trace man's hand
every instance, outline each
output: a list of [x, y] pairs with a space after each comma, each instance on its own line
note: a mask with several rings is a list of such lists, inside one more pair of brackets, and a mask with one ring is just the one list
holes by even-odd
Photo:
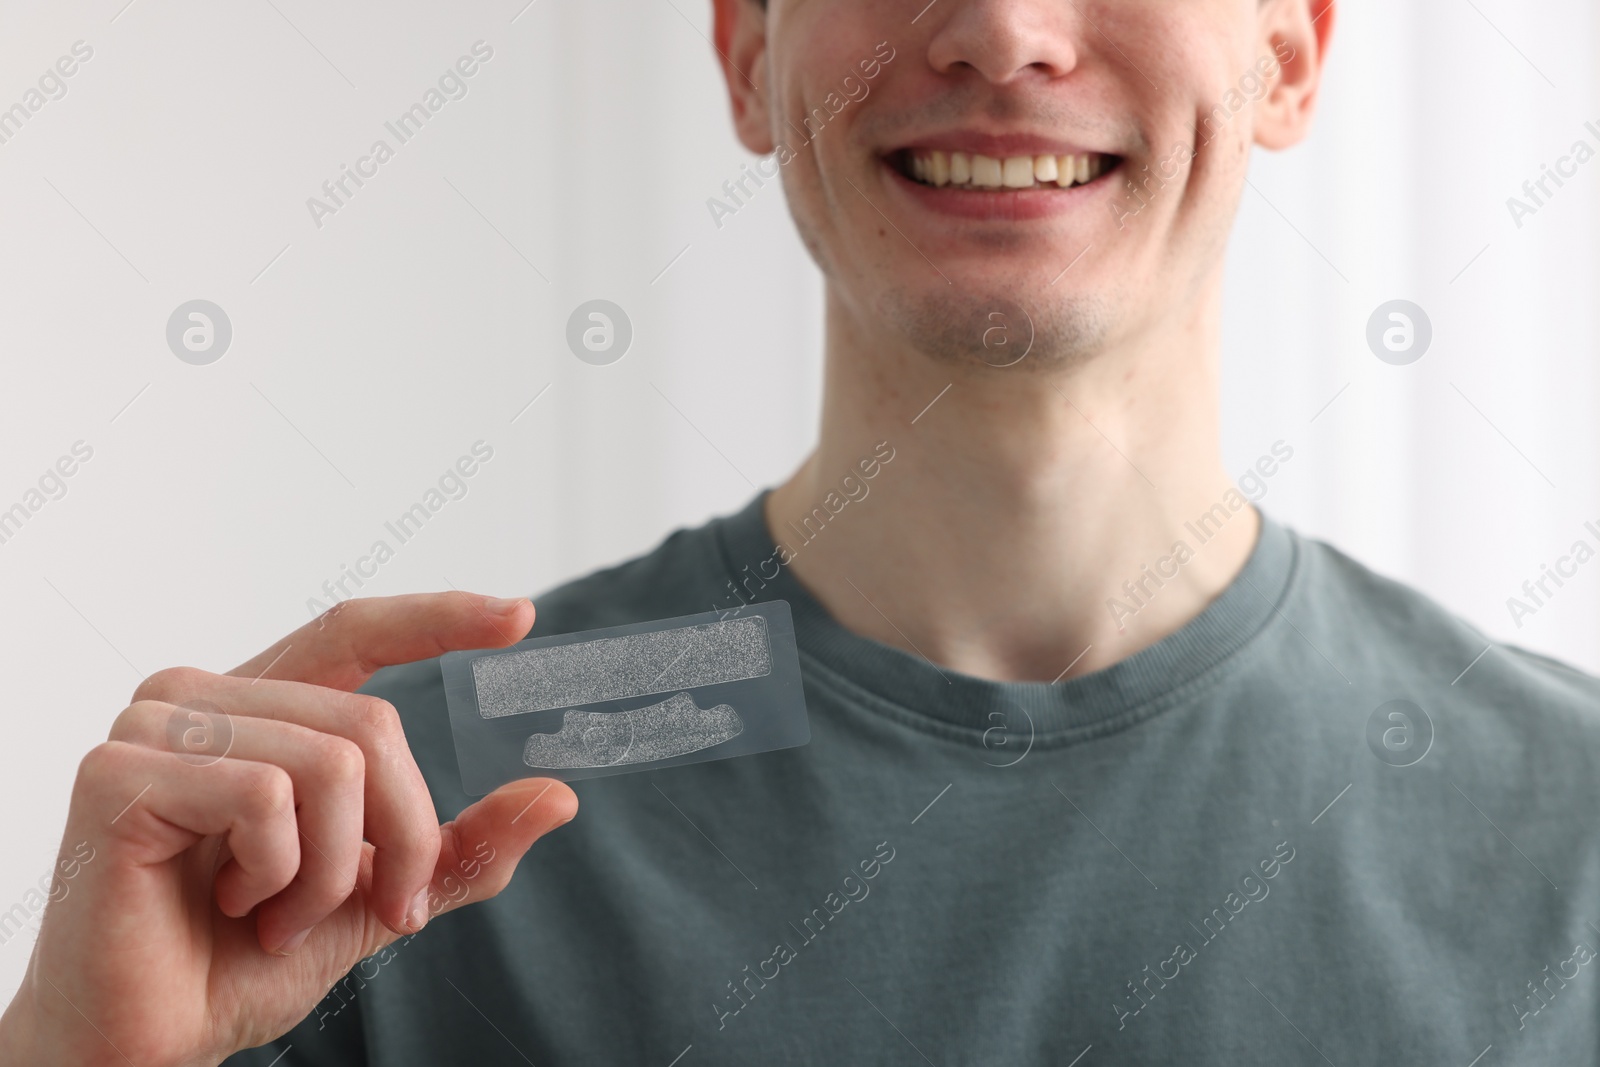
[[458, 592], [347, 601], [224, 676], [184, 667], [157, 672], [140, 685], [104, 743], [83, 758], [72, 795], [62, 854], [85, 841], [94, 851], [47, 911], [24, 984], [0, 1024], [0, 1064], [214, 1065], [236, 1050], [263, 1043], [295, 1026], [354, 963], [425, 924], [429, 915], [498, 894], [533, 841], [574, 817], [578, 799], [563, 783], [533, 778], [507, 784], [441, 827], [392, 705], [354, 691], [378, 669], [462, 649], [505, 647], [528, 633], [535, 611], [528, 600], [494, 600]]

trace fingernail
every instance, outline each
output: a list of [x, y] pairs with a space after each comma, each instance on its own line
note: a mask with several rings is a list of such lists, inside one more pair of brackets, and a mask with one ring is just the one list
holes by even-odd
[[413, 933], [420, 930], [426, 924], [429, 914], [428, 902], [429, 896], [429, 888], [425, 887], [416, 894], [411, 903], [407, 917], [407, 926]]
[[503, 615], [513, 613], [525, 600], [521, 598], [499, 598], [486, 601], [485, 606], [489, 612]]
[[284, 941], [274, 953], [281, 956], [290, 956], [301, 947], [311, 932], [311, 927], [290, 936]]

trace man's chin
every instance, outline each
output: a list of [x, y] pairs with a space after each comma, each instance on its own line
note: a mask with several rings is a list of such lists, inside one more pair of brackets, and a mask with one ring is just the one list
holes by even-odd
[[1109, 331], [1105, 304], [1097, 298], [1076, 297], [1065, 301], [1059, 293], [1044, 294], [990, 285], [980, 292], [955, 288], [932, 291], [891, 290], [879, 300], [879, 309], [893, 332], [905, 337], [912, 347], [933, 360], [954, 365], [1027, 373], [1061, 369], [1088, 361], [1102, 348]]

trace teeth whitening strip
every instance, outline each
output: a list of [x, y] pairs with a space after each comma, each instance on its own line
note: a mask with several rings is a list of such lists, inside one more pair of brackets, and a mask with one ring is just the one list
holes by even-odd
[[767, 675], [773, 669], [765, 618], [754, 616], [660, 631], [607, 638], [477, 659], [471, 664], [481, 715], [489, 719], [634, 696], [641, 696]]
[[798, 746], [810, 740], [791, 614], [785, 601], [770, 601], [737, 609], [529, 639], [504, 649], [448, 653], [440, 661], [463, 784], [469, 795], [480, 795], [516, 778], [536, 775], [569, 780], [682, 765]]
[[590, 768], [649, 762], [708, 749], [740, 735], [744, 723], [729, 704], [719, 704], [709, 709], [699, 709], [690, 693], [680, 692], [664, 701], [631, 711], [609, 713], [565, 711], [561, 729], [553, 734], [535, 734], [527, 739], [523, 754], [524, 763], [533, 768]]

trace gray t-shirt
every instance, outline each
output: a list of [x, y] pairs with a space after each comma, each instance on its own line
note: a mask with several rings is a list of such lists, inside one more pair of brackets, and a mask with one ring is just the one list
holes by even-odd
[[[964, 675], [844, 630], [778, 561], [758, 497], [737, 514], [673, 534], [650, 554], [539, 596], [536, 636], [706, 611], [750, 599], [787, 599], [796, 624], [813, 740], [799, 749], [577, 783], [579, 817], [536, 845], [499, 898], [443, 917], [360, 966], [290, 1035], [229, 1062], [248, 1065], [630, 1064], [1152, 1064], [1546, 1064], [1600, 1061], [1600, 856], [1595, 830], [1600, 801], [1600, 681], [1545, 658], [1490, 642], [1425, 598], [1268, 519], [1242, 574], [1178, 633], [1104, 670], [1056, 684], [1000, 683]], [[395, 703], [443, 819], [465, 807], [437, 661], [382, 671], [365, 689]]]

